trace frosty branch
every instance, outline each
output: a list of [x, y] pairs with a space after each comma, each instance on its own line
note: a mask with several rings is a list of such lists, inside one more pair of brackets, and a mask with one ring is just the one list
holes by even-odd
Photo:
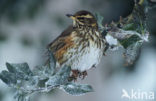
[[[6, 66], [8, 70], [5, 70], [0, 73], [0, 77], [2, 81], [8, 85], [8, 86], [13, 88], [16, 89], [16, 93], [15, 98], [19, 101], [29, 101], [31, 96], [35, 93], [40, 92], [48, 92], [56, 88], [57, 88], [61, 89], [69, 94], [74, 95], [80, 95], [84, 94], [88, 92], [92, 92], [93, 88], [89, 85], [85, 84], [78, 84], [72, 81], [71, 77], [70, 79], [71, 68], [67, 66], [63, 67], [61, 67], [59, 71], [56, 68], [56, 63], [52, 54], [53, 53], [49, 54], [50, 60], [50, 64], [45, 66], [38, 66], [31, 70], [30, 69], [27, 63], [15, 64], [6, 63]], [[96, 13], [96, 17], [98, 22], [99, 29], [108, 43], [108, 48], [104, 51], [114, 50], [118, 49], [120, 47], [125, 49], [124, 56], [125, 54], [125, 61], [129, 64], [133, 64], [137, 56], [139, 50], [143, 43], [148, 41], [148, 38], [149, 34], [147, 30], [146, 23], [146, 14], [151, 7], [151, 4], [153, 8], [154, 7], [152, 2], [148, 0], [141, 0], [138, 2], [136, 1], [133, 11], [128, 17], [124, 18], [121, 17], [119, 21], [117, 22], [113, 22], [110, 24], [103, 26], [102, 21], [103, 21], [103, 17]]]
[[155, 4], [156, 3], [149, 1], [151, 0], [135, 0], [135, 5], [132, 12], [128, 17], [124, 18], [120, 17], [120, 20], [117, 22], [113, 22], [110, 24], [103, 26], [102, 23], [103, 17], [98, 15], [97, 16], [98, 21], [99, 25], [99, 31], [100, 29], [102, 33], [104, 37], [105, 37], [108, 44], [108, 50], [115, 50], [119, 48], [120, 47], [124, 49], [125, 51], [124, 53], [126, 64], [129, 65], [133, 64], [134, 60], [135, 61], [139, 51], [141, 47], [144, 42], [148, 42], [149, 34], [149, 33], [147, 30], [147, 24], [146, 26], [147, 20], [146, 16], [147, 14], [149, 9], [153, 8]]

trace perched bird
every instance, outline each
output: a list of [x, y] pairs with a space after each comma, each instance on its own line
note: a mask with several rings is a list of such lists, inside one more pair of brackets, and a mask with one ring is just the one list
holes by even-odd
[[93, 67], [96, 67], [100, 60], [103, 54], [103, 52], [105, 48], [105, 40], [102, 36], [102, 35], [98, 30], [98, 25], [96, 20], [93, 14], [87, 11], [82, 10], [77, 12], [73, 15], [71, 14], [67, 14], [67, 17], [71, 18], [73, 20], [73, 24], [66, 29], [66, 30], [62, 32], [60, 36], [58, 37], [52, 42], [48, 45], [48, 50], [53, 53], [57, 63], [57, 66], [60, 67], [66, 65], [71, 67], [72, 71], [72, 75], [75, 79], [76, 78], [79, 76], [83, 76], [83, 79], [87, 74], [86, 70], [87, 70]]

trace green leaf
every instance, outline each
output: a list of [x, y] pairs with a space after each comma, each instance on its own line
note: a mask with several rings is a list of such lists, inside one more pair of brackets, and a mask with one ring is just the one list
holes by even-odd
[[63, 90], [67, 93], [75, 96], [79, 96], [89, 92], [93, 92], [93, 89], [90, 85], [86, 84], [77, 84], [73, 83], [69, 83], [65, 85], [63, 85]]
[[136, 30], [136, 27], [134, 23], [130, 23], [125, 25], [124, 25], [122, 29], [125, 30]]
[[120, 44], [126, 49], [127, 48], [131, 45], [135, 43], [140, 40], [142, 39], [137, 35], [134, 35], [130, 36], [130, 37], [123, 40], [119, 40]]

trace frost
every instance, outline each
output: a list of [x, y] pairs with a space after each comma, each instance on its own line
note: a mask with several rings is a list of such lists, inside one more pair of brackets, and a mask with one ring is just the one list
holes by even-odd
[[4, 70], [4, 71], [1, 72], [0, 77], [2, 81], [10, 86], [16, 84], [17, 83], [15, 75], [13, 73], [9, 73], [9, 72]]
[[54, 86], [66, 84], [68, 81], [68, 79], [70, 75], [71, 68], [66, 66], [62, 68], [57, 72], [59, 73], [55, 73], [57, 74], [53, 76], [49, 78], [50, 79], [46, 82], [46, 86]]
[[142, 42], [137, 42], [133, 44], [128, 47], [125, 51], [124, 55], [126, 63], [127, 64], [133, 64], [133, 63], [136, 59], [139, 54], [139, 51], [142, 44]]
[[[131, 14], [128, 17], [124, 18], [122, 18], [121, 16], [120, 21], [116, 22], [112, 22], [111, 24], [106, 24], [104, 27], [102, 24], [103, 17], [98, 13], [94, 16], [96, 16], [99, 28], [104, 38], [105, 38], [108, 45], [106, 51], [105, 49], [104, 53], [109, 49], [110, 49], [114, 51], [121, 48], [118, 47], [122, 47], [125, 51], [123, 54], [125, 55], [125, 59], [127, 64], [133, 64], [133, 63], [136, 59], [138, 55], [138, 50], [140, 49], [144, 42], [148, 42], [149, 36], [149, 32], [147, 31], [146, 16], [147, 13], [145, 9], [147, 5], [142, 4], [135, 2], [136, 3]], [[145, 0], [146, 1], [141, 3], [144, 3], [149, 1]]]
[[142, 40], [146, 42], [149, 42], [149, 32], [147, 30], [143, 36], [142, 34]]
[[110, 35], [107, 35], [106, 37], [106, 41], [107, 41], [109, 45], [117, 45], [118, 43], [117, 39], [116, 39]]
[[27, 63], [17, 64], [12, 64], [6, 63], [7, 68], [9, 72], [13, 73], [17, 79], [25, 79], [26, 80], [30, 78], [28, 77], [32, 75], [31, 69], [30, 71], [29, 67]]
[[[16, 89], [16, 93], [15, 98], [17, 101], [30, 101], [30, 98], [32, 94], [39, 92], [48, 92], [54, 89], [64, 87], [68, 87], [64, 89], [69, 93], [69, 94], [74, 95], [83, 93], [82, 94], [92, 91], [91, 90], [91, 86], [87, 85], [86, 87], [86, 83], [84, 86], [83, 84], [79, 85], [72, 83], [72, 79], [70, 77], [70, 81], [69, 79], [71, 71], [71, 68], [68, 66], [60, 67], [59, 71], [58, 69], [57, 71], [55, 67], [51, 67], [54, 66], [55, 66], [53, 59], [55, 59], [50, 57], [51, 66], [48, 64], [48, 66], [37, 66], [35, 69], [31, 70], [30, 69], [27, 63], [22, 63], [16, 64], [6, 63], [6, 65], [8, 70], [9, 71], [5, 70], [0, 73], [0, 76], [1, 80], [9, 86]], [[72, 84], [74, 88], [71, 88], [71, 91], [70, 88], [72, 86], [67, 86], [69, 85], [67, 84]], [[89, 88], [90, 86], [90, 90]], [[72, 92], [73, 90], [73, 94]]]
[[78, 96], [83, 95], [88, 92], [93, 92], [94, 91], [92, 87], [89, 85], [85, 84], [81, 85], [83, 84], [67, 83], [69, 84], [63, 85], [62, 89], [69, 94], [71, 94], [75, 96]]

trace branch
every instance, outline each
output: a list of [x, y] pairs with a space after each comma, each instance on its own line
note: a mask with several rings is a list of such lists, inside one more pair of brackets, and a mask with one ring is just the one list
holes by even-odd
[[48, 57], [50, 57], [50, 65], [46, 66], [39, 66], [34, 69], [35, 70], [30, 70], [30, 69], [27, 63], [15, 64], [6, 63], [6, 64], [8, 71], [5, 70], [0, 73], [0, 76], [1, 80], [9, 86], [16, 89], [16, 94], [15, 98], [19, 101], [29, 101], [30, 99], [29, 97], [35, 93], [42, 92], [42, 93], [51, 91], [52, 90], [57, 88], [62, 90], [68, 93], [69, 94], [77, 96], [78, 95], [82, 95], [88, 92], [92, 92], [93, 90], [91, 86], [90, 85], [82, 84], [77, 84], [73, 82], [70, 80], [69, 79], [71, 71], [71, 68], [66, 66], [62, 67], [57, 71], [55, 67], [55, 63], [56, 64], [52, 54]]
[[148, 12], [149, 8], [153, 8], [155, 5], [155, 3], [149, 0], [135, 0], [135, 5], [131, 14], [125, 18], [120, 17], [120, 20], [117, 22], [113, 22], [110, 24], [106, 24], [104, 27], [102, 24], [103, 18], [100, 14], [96, 14], [96, 17], [98, 20], [99, 29], [102, 33], [108, 44], [108, 49], [103, 52], [105, 52], [108, 50], [115, 50], [121, 48], [122, 48], [126, 51], [122, 54], [124, 54], [125, 60], [127, 65], [132, 65], [138, 56], [139, 51], [141, 47], [144, 42], [148, 42], [149, 37], [149, 33], [147, 29], [147, 20], [146, 16]]

